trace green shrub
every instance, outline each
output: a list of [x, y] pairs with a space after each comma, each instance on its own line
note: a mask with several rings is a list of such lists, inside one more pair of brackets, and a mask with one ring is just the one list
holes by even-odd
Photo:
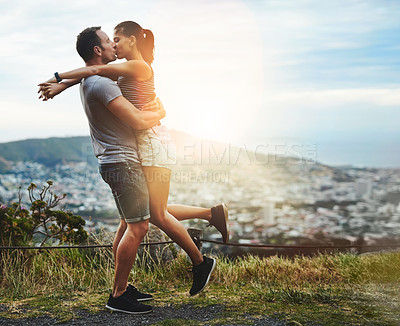
[[62, 243], [80, 243], [87, 239], [88, 235], [84, 229], [85, 221], [79, 216], [71, 214], [73, 213], [54, 209], [66, 195], [59, 196], [53, 193], [50, 189], [53, 184], [52, 181], [47, 181], [47, 185], [38, 190], [35, 184], [31, 183], [28, 189], [29, 198], [31, 205], [29, 210], [21, 207], [21, 194], [19, 194], [19, 199], [18, 203], [12, 203], [9, 207], [2, 205], [0, 207], [0, 241], [1, 245], [18, 246], [32, 244], [36, 239], [40, 239], [40, 246], [43, 246], [50, 239], [58, 240]]

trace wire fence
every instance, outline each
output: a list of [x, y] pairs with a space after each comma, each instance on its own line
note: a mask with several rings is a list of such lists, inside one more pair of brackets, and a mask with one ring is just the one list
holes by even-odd
[[367, 245], [360, 244], [342, 245], [328, 245], [330, 244], [318, 245], [313, 244], [307, 245], [291, 245], [269, 244], [251, 244], [229, 243], [225, 243], [217, 241], [204, 239], [199, 239], [199, 241], [208, 243], [219, 244], [230, 246], [244, 247], [257, 248], [275, 248], [298, 249], [303, 249], [307, 248], [316, 249], [333, 248], [331, 249], [342, 248], [383, 248], [381, 247], [390, 248], [399, 248], [400, 244]]
[[[292, 245], [270, 244], [253, 244], [231, 243], [224, 243], [224, 242], [192, 237], [192, 238], [197, 245], [202, 242], [216, 244], [226, 246], [244, 247], [253, 248], [266, 248], [264, 249], [272, 248], [295, 249], [340, 249], [361, 248], [365, 249], [374, 248], [400, 248], [400, 244], [390, 244], [368, 245], [359, 244], [341, 245], [333, 245], [325, 244], [317, 245], [313, 244], [307, 245]], [[63, 246], [0, 246], [0, 250], [42, 250], [65, 249], [78, 249], [101, 248], [111, 248], [113, 244], [107, 244], [105, 245], [85, 245]], [[163, 241], [161, 242], [147, 242], [139, 244], [143, 246], [162, 245], [171, 244], [175, 241]]]
[[[61, 246], [0, 246], [0, 250], [19, 250], [17, 249], [24, 250], [40, 250], [44, 249], [48, 250], [57, 249], [79, 249], [100, 248], [112, 248], [112, 244], [108, 244], [104, 245], [83, 245]], [[163, 242], [152, 242], [142, 243], [139, 245], [144, 246], [158, 245], [169, 244], [174, 243], [174, 241], [165, 241]]]

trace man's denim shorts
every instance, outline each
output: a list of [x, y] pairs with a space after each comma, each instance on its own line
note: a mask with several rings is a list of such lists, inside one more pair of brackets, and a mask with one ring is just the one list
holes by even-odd
[[126, 223], [133, 223], [142, 221], [150, 218], [149, 203], [149, 197], [147, 185], [140, 163], [130, 162], [121, 162], [119, 163], [115, 163], [99, 164], [99, 171], [104, 181], [110, 186], [121, 218], [125, 219]]

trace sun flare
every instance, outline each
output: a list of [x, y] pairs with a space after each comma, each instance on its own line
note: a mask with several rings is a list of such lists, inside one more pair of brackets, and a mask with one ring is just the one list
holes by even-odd
[[156, 51], [154, 68], [156, 79], [156, 90], [167, 110], [166, 122], [169, 127], [188, 132], [199, 137], [222, 140], [236, 140], [248, 129], [261, 105], [263, 82], [263, 55], [261, 34], [253, 14], [241, 0], [217, 3], [213, 2], [204, 2], [200, 8], [198, 2], [179, 2], [178, 10], [172, 15], [163, 15], [172, 2], [162, 1], [153, 9], [148, 21], [155, 34]]

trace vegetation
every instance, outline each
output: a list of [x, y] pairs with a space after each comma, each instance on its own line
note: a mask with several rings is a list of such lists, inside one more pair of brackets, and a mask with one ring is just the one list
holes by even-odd
[[[396, 325], [399, 321], [400, 295], [398, 291], [400, 280], [400, 253], [394, 252], [362, 256], [348, 254], [322, 255], [314, 257], [297, 257], [292, 259], [275, 257], [263, 258], [248, 256], [234, 260], [218, 256], [218, 263], [209, 286], [203, 294], [191, 299], [187, 294], [191, 284], [190, 264], [185, 256], [181, 254], [169, 264], [147, 264], [144, 254], [138, 258], [131, 281], [142, 290], [153, 293], [156, 298], [154, 305], [161, 306], [173, 303], [177, 305], [188, 303], [199, 307], [218, 304], [224, 305], [225, 310], [212, 324], [233, 324], [237, 322], [246, 323], [246, 317], [259, 318], [266, 315], [284, 320], [294, 325], [306, 323], [322, 323], [328, 325], [346, 324], [357, 325]], [[5, 251], [1, 253], [0, 290], [1, 317], [14, 318], [50, 314], [61, 320], [68, 320], [74, 316], [76, 309], [85, 309], [92, 312], [102, 311], [112, 285], [113, 273], [113, 261], [110, 249], [100, 249], [88, 250], [69, 249], [46, 251]], [[201, 325], [197, 321], [190, 320], [193, 325]], [[172, 320], [161, 324], [172, 324]]]
[[47, 181], [47, 185], [38, 191], [36, 190], [37, 186], [32, 182], [28, 188], [28, 192], [31, 205], [29, 211], [21, 206], [21, 192], [19, 195], [19, 203], [14, 203], [9, 207], [2, 205], [0, 207], [0, 244], [11, 246], [31, 245], [40, 240], [41, 247], [50, 239], [58, 241], [62, 243], [80, 243], [88, 238], [88, 234], [84, 229], [85, 222], [80, 216], [74, 215], [72, 213], [54, 209], [66, 195], [58, 196], [51, 191], [52, 181]]

